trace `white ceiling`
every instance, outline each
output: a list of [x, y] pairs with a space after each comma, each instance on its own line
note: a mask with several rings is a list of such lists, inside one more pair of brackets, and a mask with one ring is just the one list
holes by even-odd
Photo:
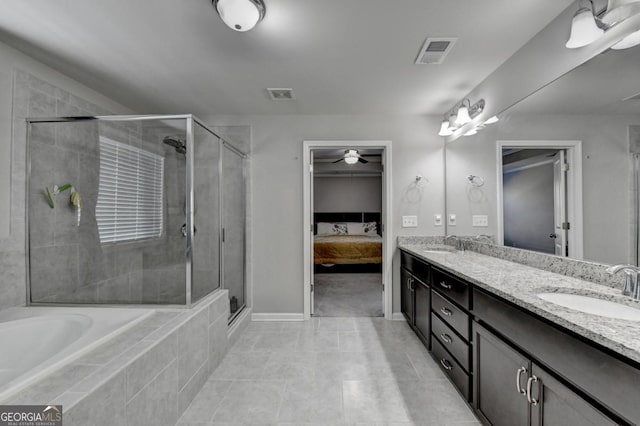
[[[267, 12], [265, 20], [249, 33], [237, 33], [225, 27], [208, 0], [3, 0], [0, 18], [0, 39], [20, 49], [77, 80], [140, 112], [149, 113], [242, 114], [441, 114], [471, 90], [570, 4], [573, 0], [321, 0], [266, 0]], [[413, 65], [419, 49], [427, 36], [460, 37], [442, 65]], [[266, 87], [293, 87], [296, 101], [270, 101], [265, 91]]]

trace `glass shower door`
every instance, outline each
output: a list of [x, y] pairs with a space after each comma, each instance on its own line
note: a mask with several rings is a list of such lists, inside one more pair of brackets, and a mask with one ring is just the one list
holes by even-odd
[[245, 158], [228, 146], [224, 145], [222, 154], [223, 186], [222, 192], [223, 196], [223, 277], [224, 287], [229, 290], [230, 306], [230, 318], [234, 317], [246, 305], [245, 291]]

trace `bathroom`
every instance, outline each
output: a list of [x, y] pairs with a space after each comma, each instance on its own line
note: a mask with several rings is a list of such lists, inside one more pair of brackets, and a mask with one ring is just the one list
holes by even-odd
[[[638, 265], [636, 161], [639, 124], [633, 63], [634, 49], [609, 49], [640, 27], [637, 1], [571, 1], [511, 5], [501, 0], [481, 4], [416, 2], [400, 7], [358, 0], [346, 8], [336, 2], [313, 4], [282, 0], [264, 0], [265, 15], [249, 32], [234, 31], [222, 21], [214, 1], [133, 3], [122, 9], [109, 2], [21, 2], [10, 0], [0, 22], [0, 160], [0, 319], [6, 325], [21, 320], [20, 327], [6, 330], [16, 350], [0, 349], [0, 358], [9, 365], [28, 363], [29, 375], [1, 370], [0, 407], [29, 404], [62, 405], [64, 424], [289, 424], [296, 423], [519, 424], [506, 408], [498, 420], [479, 399], [479, 341], [495, 343], [494, 334], [528, 357], [527, 372], [504, 374], [531, 422], [540, 383], [561, 383], [597, 414], [591, 424], [635, 424], [640, 418], [608, 379], [600, 386], [616, 396], [615, 402], [482, 317], [475, 305], [489, 292], [482, 262], [489, 262], [497, 277], [518, 280], [520, 266], [529, 275], [633, 308], [639, 303], [621, 294], [631, 272], [606, 273], [613, 264]], [[316, 318], [310, 314], [305, 205], [306, 143], [342, 148], [385, 148], [384, 227], [384, 318]], [[565, 214], [569, 229], [548, 230], [570, 258], [544, 255], [501, 245], [508, 225], [502, 221], [498, 146], [516, 151], [525, 140], [535, 150], [552, 141], [571, 161], [568, 183]], [[514, 299], [515, 284], [492, 293], [579, 341], [611, 357], [605, 364], [632, 378], [640, 369], [637, 321], [554, 310], [554, 303], [534, 297], [525, 307]], [[118, 220], [108, 201], [108, 155], [137, 156], [139, 184], [153, 217], [133, 239], [106, 228]], [[604, 30], [593, 43], [573, 50], [566, 47], [574, 15], [582, 7], [604, 19], [607, 9], [624, 10], [628, 17]], [[427, 37], [456, 37], [441, 64], [413, 64]], [[437, 273], [468, 285], [469, 306], [437, 289]], [[464, 333], [434, 310], [441, 298], [468, 317]], [[442, 137], [437, 130], [465, 104], [473, 120]], [[467, 345], [463, 357], [434, 333], [444, 326]], [[267, 88], [293, 88], [290, 99], [270, 97]], [[535, 364], [545, 368], [526, 391]], [[31, 333], [37, 324], [47, 325], [47, 338]], [[610, 73], [605, 80], [589, 80], [590, 71]], [[619, 387], [633, 395], [640, 385], [633, 383]], [[582, 321], [592, 327], [592, 335], [575, 327]], [[500, 121], [474, 130], [495, 114]], [[568, 413], [563, 424], [580, 424]], [[415, 218], [415, 225], [403, 226], [404, 217]], [[630, 67], [616, 66], [618, 56]]]

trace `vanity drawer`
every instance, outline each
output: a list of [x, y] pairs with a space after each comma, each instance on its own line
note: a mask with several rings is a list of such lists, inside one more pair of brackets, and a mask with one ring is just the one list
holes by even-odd
[[468, 284], [446, 273], [434, 268], [432, 271], [433, 287], [438, 291], [467, 310], [470, 309], [470, 292]]
[[438, 340], [438, 342], [450, 352], [467, 373], [469, 370], [469, 345], [462, 339], [436, 315], [432, 313], [432, 328], [433, 338]]
[[466, 313], [449, 301], [447, 300], [441, 295], [434, 291], [432, 294], [432, 311], [436, 313], [441, 319], [467, 341], [469, 341], [470, 332], [469, 317]]
[[429, 283], [429, 278], [430, 266], [426, 263], [418, 259], [406, 252], [401, 251], [401, 265], [403, 266], [416, 277], [425, 283]]
[[469, 401], [470, 380], [469, 376], [457, 362], [444, 348], [437, 339], [433, 339], [432, 345], [432, 356], [438, 363], [444, 372], [450, 379], [467, 401]]

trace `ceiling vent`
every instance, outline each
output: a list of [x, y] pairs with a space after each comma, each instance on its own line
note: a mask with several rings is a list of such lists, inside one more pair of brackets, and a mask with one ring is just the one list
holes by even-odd
[[293, 89], [289, 88], [268, 88], [267, 90], [271, 99], [274, 100], [294, 100], [295, 98], [293, 91]]
[[415, 64], [439, 64], [443, 62], [445, 58], [452, 48], [457, 40], [457, 38], [440, 38], [430, 37], [424, 42], [416, 59]]

